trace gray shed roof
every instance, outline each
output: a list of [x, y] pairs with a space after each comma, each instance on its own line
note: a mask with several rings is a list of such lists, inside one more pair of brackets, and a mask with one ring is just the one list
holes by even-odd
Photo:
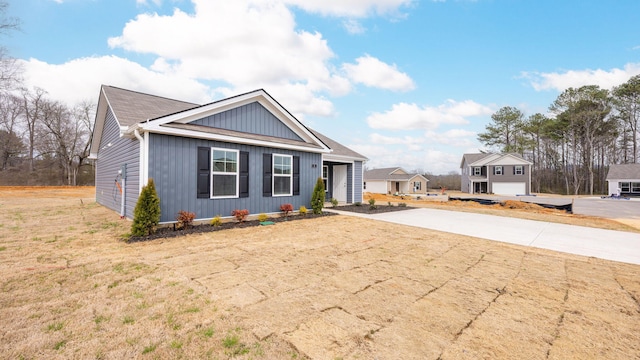
[[615, 164], [610, 166], [606, 180], [610, 180], [609, 179], [613, 180], [618, 179], [640, 179], [640, 164]]

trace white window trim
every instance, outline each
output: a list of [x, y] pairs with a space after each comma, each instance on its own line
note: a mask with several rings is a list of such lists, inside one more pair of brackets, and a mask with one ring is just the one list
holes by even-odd
[[[328, 187], [329, 183], [328, 181], [329, 173], [329, 169], [328, 165], [323, 165], [322, 168], [322, 178], [324, 181], [326, 185], [325, 188], [325, 192], [328, 192]], [[326, 177], [324, 176], [325, 174], [325, 169], [326, 171]]]
[[[481, 176], [481, 167], [473, 167], [473, 176]], [[476, 173], [476, 169], [478, 170], [477, 175]]]
[[[210, 160], [211, 172], [210, 189], [211, 199], [220, 199], [235, 198], [239, 198], [239, 167], [240, 157], [239, 150], [232, 149], [218, 148], [214, 148], [212, 147], [210, 152], [211, 156]], [[215, 196], [213, 188], [214, 179], [214, 175], [233, 175], [233, 173], [227, 172], [218, 172], [214, 171], [213, 160], [214, 155], [214, 151], [235, 152], [236, 154], [236, 161], [235, 184], [235, 195], [229, 195]]]
[[[276, 154], [272, 154], [272, 197], [293, 196], [293, 155]], [[286, 175], [276, 174], [275, 169], [275, 162], [276, 164], [275, 157], [285, 157], [289, 158], [289, 163], [291, 167], [290, 174]], [[275, 194], [275, 177], [289, 177], [290, 181], [289, 182], [290, 186], [289, 189], [289, 193], [285, 194]]]
[[[516, 165], [514, 169], [514, 174], [517, 175], [523, 175], [524, 173], [524, 166], [522, 165]], [[521, 171], [518, 171], [519, 170]]]
[[494, 169], [494, 174], [497, 175], [503, 175], [503, 167], [501, 166], [495, 166]]

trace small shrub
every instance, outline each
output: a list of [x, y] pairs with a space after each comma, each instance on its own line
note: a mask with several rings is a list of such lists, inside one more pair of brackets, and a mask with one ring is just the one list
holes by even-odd
[[180, 210], [176, 218], [177, 222], [177, 227], [180, 229], [185, 229], [192, 225], [196, 215], [192, 212], [181, 210]]
[[287, 203], [280, 205], [280, 209], [285, 217], [285, 218], [288, 217], [289, 213], [293, 211], [293, 207], [292, 204], [288, 203]]
[[218, 227], [222, 225], [222, 220], [220, 215], [216, 215], [215, 217], [211, 219], [210, 224], [211, 226]]
[[268, 220], [268, 216], [264, 213], [262, 213], [258, 215], [258, 219], [260, 222], [264, 222]]
[[360, 202], [355, 202], [354, 205], [356, 206], [360, 206], [363, 204]]
[[299, 214], [302, 215], [306, 215], [308, 211], [306, 207], [303, 205], [301, 206], [300, 206], [299, 210]]
[[324, 206], [325, 198], [325, 194], [324, 183], [321, 177], [319, 177], [314, 188], [312, 195], [311, 204], [314, 214], [321, 214]]
[[376, 200], [372, 198], [373, 199], [369, 199], [368, 204], [369, 202], [369, 208], [370, 210], [374, 210], [378, 207], [375, 205], [376, 201]]
[[400, 203], [399, 202], [398, 207], [407, 207], [407, 204], [405, 203]]
[[134, 210], [134, 217], [131, 229], [131, 236], [144, 236], [149, 235], [154, 232], [159, 222], [161, 213], [160, 206], [160, 200], [156, 191], [153, 179], [149, 179], [148, 184], [143, 187]]
[[332, 207], [336, 207], [338, 204], [338, 200], [334, 198], [331, 198], [330, 201], [332, 205]]
[[246, 209], [238, 210], [240, 209], [236, 209], [231, 212], [231, 215], [235, 217], [238, 222], [240, 223], [245, 221], [247, 216], [249, 215], [249, 211]]

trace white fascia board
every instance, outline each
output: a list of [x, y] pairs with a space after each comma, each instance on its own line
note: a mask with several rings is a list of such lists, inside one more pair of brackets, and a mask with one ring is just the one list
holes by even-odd
[[411, 181], [417, 177], [418, 177], [426, 181], [426, 182], [430, 181], [428, 179], [420, 174], [417, 174], [415, 175], [408, 180], [409, 181]]
[[336, 155], [329, 153], [323, 155], [323, 161], [329, 161], [345, 163], [353, 163], [356, 161], [365, 161], [369, 159], [363, 158], [357, 158], [346, 156], [340, 155]]
[[250, 145], [274, 148], [291, 150], [314, 153], [327, 153], [331, 150], [319, 148], [316, 149], [302, 146], [252, 139], [225, 135], [205, 133], [201, 132], [181, 129], [161, 127], [152, 127], [149, 129], [145, 129], [145, 132], [152, 133], [184, 137], [189, 138], [194, 138], [231, 143]]

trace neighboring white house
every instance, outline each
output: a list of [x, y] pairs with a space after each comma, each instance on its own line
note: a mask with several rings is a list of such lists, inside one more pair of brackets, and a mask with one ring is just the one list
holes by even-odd
[[640, 164], [618, 164], [616, 165], [610, 165], [609, 171], [606, 179], [608, 183], [608, 194], [611, 195], [619, 193], [624, 196], [640, 196]]
[[410, 173], [399, 167], [387, 168], [368, 170], [364, 172], [363, 179], [364, 182], [363, 187], [364, 192], [387, 194], [409, 194], [413, 193], [418, 194], [423, 194], [427, 192], [427, 184], [429, 180], [417, 173]]

